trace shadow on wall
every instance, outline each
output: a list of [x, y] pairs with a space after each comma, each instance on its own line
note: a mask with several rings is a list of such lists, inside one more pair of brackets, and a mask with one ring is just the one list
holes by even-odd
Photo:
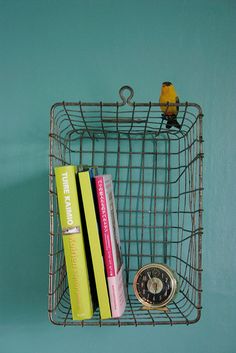
[[[0, 292], [2, 311], [1, 320], [8, 321], [19, 320], [23, 317], [33, 321], [40, 319], [47, 320], [47, 307], [48, 273], [49, 233], [48, 180], [48, 176], [46, 173], [34, 178], [28, 179], [23, 183], [14, 185], [5, 190], [0, 190], [1, 200], [1, 245], [2, 250], [0, 261], [1, 283], [1, 288]], [[4, 307], [4, 302], [9, 304]]]

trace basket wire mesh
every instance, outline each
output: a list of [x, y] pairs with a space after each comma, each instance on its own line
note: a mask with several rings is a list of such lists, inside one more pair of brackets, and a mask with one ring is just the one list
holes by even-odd
[[[50, 226], [49, 281], [48, 306], [50, 320], [57, 325], [101, 326], [148, 325], [157, 325], [190, 324], [198, 321], [201, 313], [202, 271], [202, 191], [202, 165], [203, 159], [202, 140], [202, 111], [200, 105], [192, 103], [167, 104], [151, 103], [137, 103], [132, 101], [134, 91], [128, 86], [124, 86], [119, 91], [121, 102], [107, 103], [100, 102], [92, 103], [77, 102], [73, 103], [67, 102], [57, 103], [52, 106], [50, 120], [50, 161], [49, 170]], [[58, 209], [54, 170], [55, 165], [79, 164], [96, 165], [100, 174], [107, 173], [112, 175], [113, 179], [121, 242], [128, 289], [128, 298], [126, 310], [123, 316], [118, 319], [101, 320], [98, 309], [91, 320], [73, 321], [72, 317], [66, 271]], [[168, 311], [156, 310], [144, 310], [134, 295], [132, 285], [135, 274], [142, 265], [155, 262], [166, 264], [177, 273], [179, 280], [179, 290], [175, 300], [168, 305]], [[178, 120], [181, 129], [172, 128], [167, 130], [165, 118], [161, 110], [161, 105], [168, 109], [168, 105], [179, 105]]]

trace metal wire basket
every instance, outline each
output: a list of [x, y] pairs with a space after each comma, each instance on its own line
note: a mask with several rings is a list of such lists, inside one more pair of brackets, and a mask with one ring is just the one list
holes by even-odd
[[[128, 86], [124, 86], [119, 91], [121, 102], [107, 103], [62, 102], [54, 104], [51, 110], [50, 125], [50, 168], [49, 175], [50, 187], [49, 191], [50, 201], [50, 251], [48, 307], [50, 320], [55, 324], [61, 325], [100, 326], [115, 325], [119, 326], [130, 325], [157, 325], [190, 324], [198, 321], [201, 313], [202, 271], [202, 163], [203, 159], [202, 142], [202, 110], [198, 104], [188, 103], [170, 104], [132, 102], [134, 91]], [[110, 173], [113, 178], [121, 241], [128, 288], [128, 299], [126, 311], [120, 319], [101, 320], [97, 309], [92, 320], [84, 321], [72, 321], [71, 309], [58, 211], [57, 198], [55, 186], [54, 166], [68, 164], [96, 165], [101, 173]], [[166, 264], [176, 271], [179, 279], [179, 292], [175, 299], [168, 306], [168, 310], [144, 310], [134, 295], [132, 285], [135, 274], [142, 265], [155, 262]], [[179, 105], [178, 121], [181, 127], [167, 129], [165, 119], [160, 108], [162, 106]]]

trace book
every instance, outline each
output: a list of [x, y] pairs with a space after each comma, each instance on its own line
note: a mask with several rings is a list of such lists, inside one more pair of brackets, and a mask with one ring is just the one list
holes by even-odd
[[65, 258], [68, 281], [73, 321], [74, 320], [81, 320], [90, 319], [93, 315], [93, 305], [89, 279], [86, 255], [84, 243], [83, 232], [77, 188], [76, 177], [76, 166], [63, 166], [55, 167], [55, 172], [57, 193], [60, 219], [62, 231], [63, 243]]
[[110, 300], [112, 315], [115, 318], [122, 316], [126, 306], [126, 290], [124, 278], [124, 267], [122, 259], [118, 224], [115, 203], [112, 179], [112, 175], [106, 174], [108, 175], [95, 176], [95, 183], [99, 214], [102, 239], [104, 253], [104, 257]]
[[93, 181], [93, 167], [88, 171], [83, 171], [78, 173], [80, 187], [82, 198], [86, 223], [89, 242], [91, 254], [96, 287], [101, 319], [107, 319], [111, 318], [111, 313], [109, 297], [107, 284], [104, 263], [101, 246], [100, 237], [98, 226], [95, 204], [93, 189], [92, 185]]

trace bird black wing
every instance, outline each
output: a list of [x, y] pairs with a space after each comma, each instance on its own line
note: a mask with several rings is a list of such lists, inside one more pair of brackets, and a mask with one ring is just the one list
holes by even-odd
[[[179, 97], [177, 95], [176, 99], [176, 103], [179, 103]], [[179, 106], [176, 107], [177, 111], [177, 112], [176, 116], [178, 114], [179, 110]]]

